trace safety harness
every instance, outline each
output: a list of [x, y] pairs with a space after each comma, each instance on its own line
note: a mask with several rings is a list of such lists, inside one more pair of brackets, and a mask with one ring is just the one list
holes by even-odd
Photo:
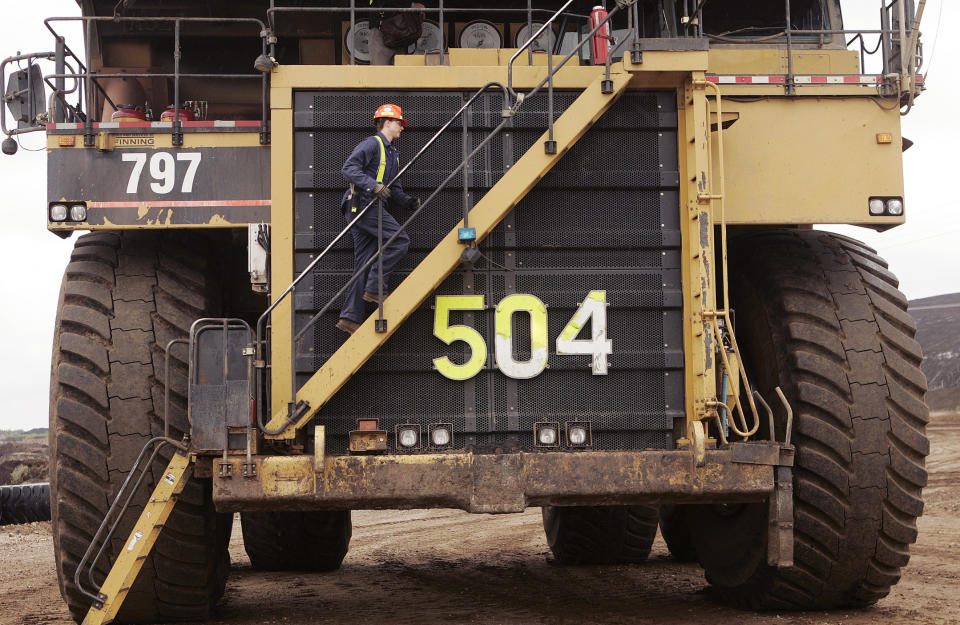
[[[382, 184], [385, 172], [386, 164], [386, 153], [385, 146], [379, 134], [375, 136], [379, 145], [380, 151], [380, 158], [376, 178], [376, 182]], [[354, 183], [350, 183], [350, 192], [351, 212], [356, 214], [357, 210], [355, 199], [356, 195]]]

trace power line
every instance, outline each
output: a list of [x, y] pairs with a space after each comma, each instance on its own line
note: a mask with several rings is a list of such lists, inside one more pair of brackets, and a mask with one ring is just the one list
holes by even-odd
[[910, 313], [917, 311], [937, 309], [951, 308], [955, 308], [960, 307], [960, 302], [955, 303], [938, 304], [923, 306], [910, 306], [909, 309]]
[[934, 37], [929, 62], [927, 63], [926, 76], [929, 76], [932, 69], [932, 64], [934, 59], [941, 30], [944, 4], [946, 4], [945, 0], [940, 0], [940, 5], [938, 14], [937, 27]]
[[883, 245], [884, 249], [899, 247], [932, 239], [950, 235], [960, 232], [960, 229], [957, 230], [947, 231], [928, 236], [906, 241], [896, 242], [892, 244]]

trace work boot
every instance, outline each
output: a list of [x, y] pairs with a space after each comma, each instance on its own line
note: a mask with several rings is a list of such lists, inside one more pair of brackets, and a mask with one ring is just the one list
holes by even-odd
[[353, 334], [360, 326], [361, 324], [357, 322], [351, 320], [347, 318], [339, 318], [336, 324], [337, 328], [349, 334]]
[[[365, 301], [376, 304], [380, 303], [377, 293], [368, 292], [364, 292], [362, 299]], [[388, 295], [385, 293], [384, 298]]]

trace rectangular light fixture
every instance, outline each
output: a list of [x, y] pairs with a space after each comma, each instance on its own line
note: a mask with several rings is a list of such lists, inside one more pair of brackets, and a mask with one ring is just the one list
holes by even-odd
[[551, 448], [560, 447], [560, 430], [558, 422], [538, 422], [534, 424], [534, 447]]
[[580, 448], [589, 447], [593, 445], [591, 423], [587, 421], [574, 421], [565, 423], [565, 428], [566, 443], [569, 447]]

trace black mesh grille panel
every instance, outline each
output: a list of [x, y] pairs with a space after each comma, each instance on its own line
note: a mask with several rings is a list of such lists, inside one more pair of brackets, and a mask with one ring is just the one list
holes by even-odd
[[[463, 341], [448, 346], [433, 334], [435, 299], [431, 296], [319, 412], [316, 420], [326, 426], [328, 454], [348, 454], [348, 435], [360, 417], [377, 417], [388, 434], [390, 453], [399, 453], [393, 433], [397, 423], [419, 423], [425, 435], [431, 422], [453, 423], [455, 449], [534, 450], [535, 422], [590, 421], [595, 450], [672, 448], [672, 424], [683, 412], [683, 355], [681, 316], [676, 93], [630, 91], [598, 121], [479, 246], [484, 255], [474, 266], [463, 265], [444, 281], [434, 295], [481, 294], [486, 299], [484, 311], [452, 311], [449, 322], [475, 328], [485, 339], [488, 355], [481, 372], [466, 382], [448, 380], [436, 371], [433, 360], [445, 356], [458, 365], [471, 356]], [[343, 226], [338, 204], [346, 186], [339, 169], [354, 146], [372, 132], [370, 113], [384, 101], [401, 105], [411, 122], [398, 143], [404, 160], [412, 157], [470, 96], [454, 92], [311, 92], [295, 94], [295, 267], [301, 271]], [[392, 290], [461, 218], [526, 150], [535, 149], [546, 124], [545, 98], [537, 98], [511, 120], [509, 127], [476, 155], [465, 174], [456, 176], [410, 227], [411, 249], [392, 277]], [[547, 306], [548, 366], [533, 379], [514, 379], [501, 372], [495, 361], [495, 306], [514, 292], [534, 295]], [[424, 199], [500, 121], [501, 97], [486, 94], [470, 107], [463, 123], [456, 121], [401, 179], [406, 192]], [[614, 344], [607, 375], [592, 375], [590, 355], [557, 355], [555, 342], [589, 291], [607, 291], [607, 335]], [[335, 246], [295, 297], [297, 329], [302, 328], [348, 280], [354, 262], [350, 236]], [[347, 338], [333, 327], [342, 302], [334, 301], [297, 346], [298, 383], [304, 383]], [[530, 357], [530, 314], [516, 313], [511, 320], [513, 359], [526, 362]], [[557, 117], [575, 98], [577, 93], [556, 93]], [[578, 338], [589, 337], [590, 322]]]

